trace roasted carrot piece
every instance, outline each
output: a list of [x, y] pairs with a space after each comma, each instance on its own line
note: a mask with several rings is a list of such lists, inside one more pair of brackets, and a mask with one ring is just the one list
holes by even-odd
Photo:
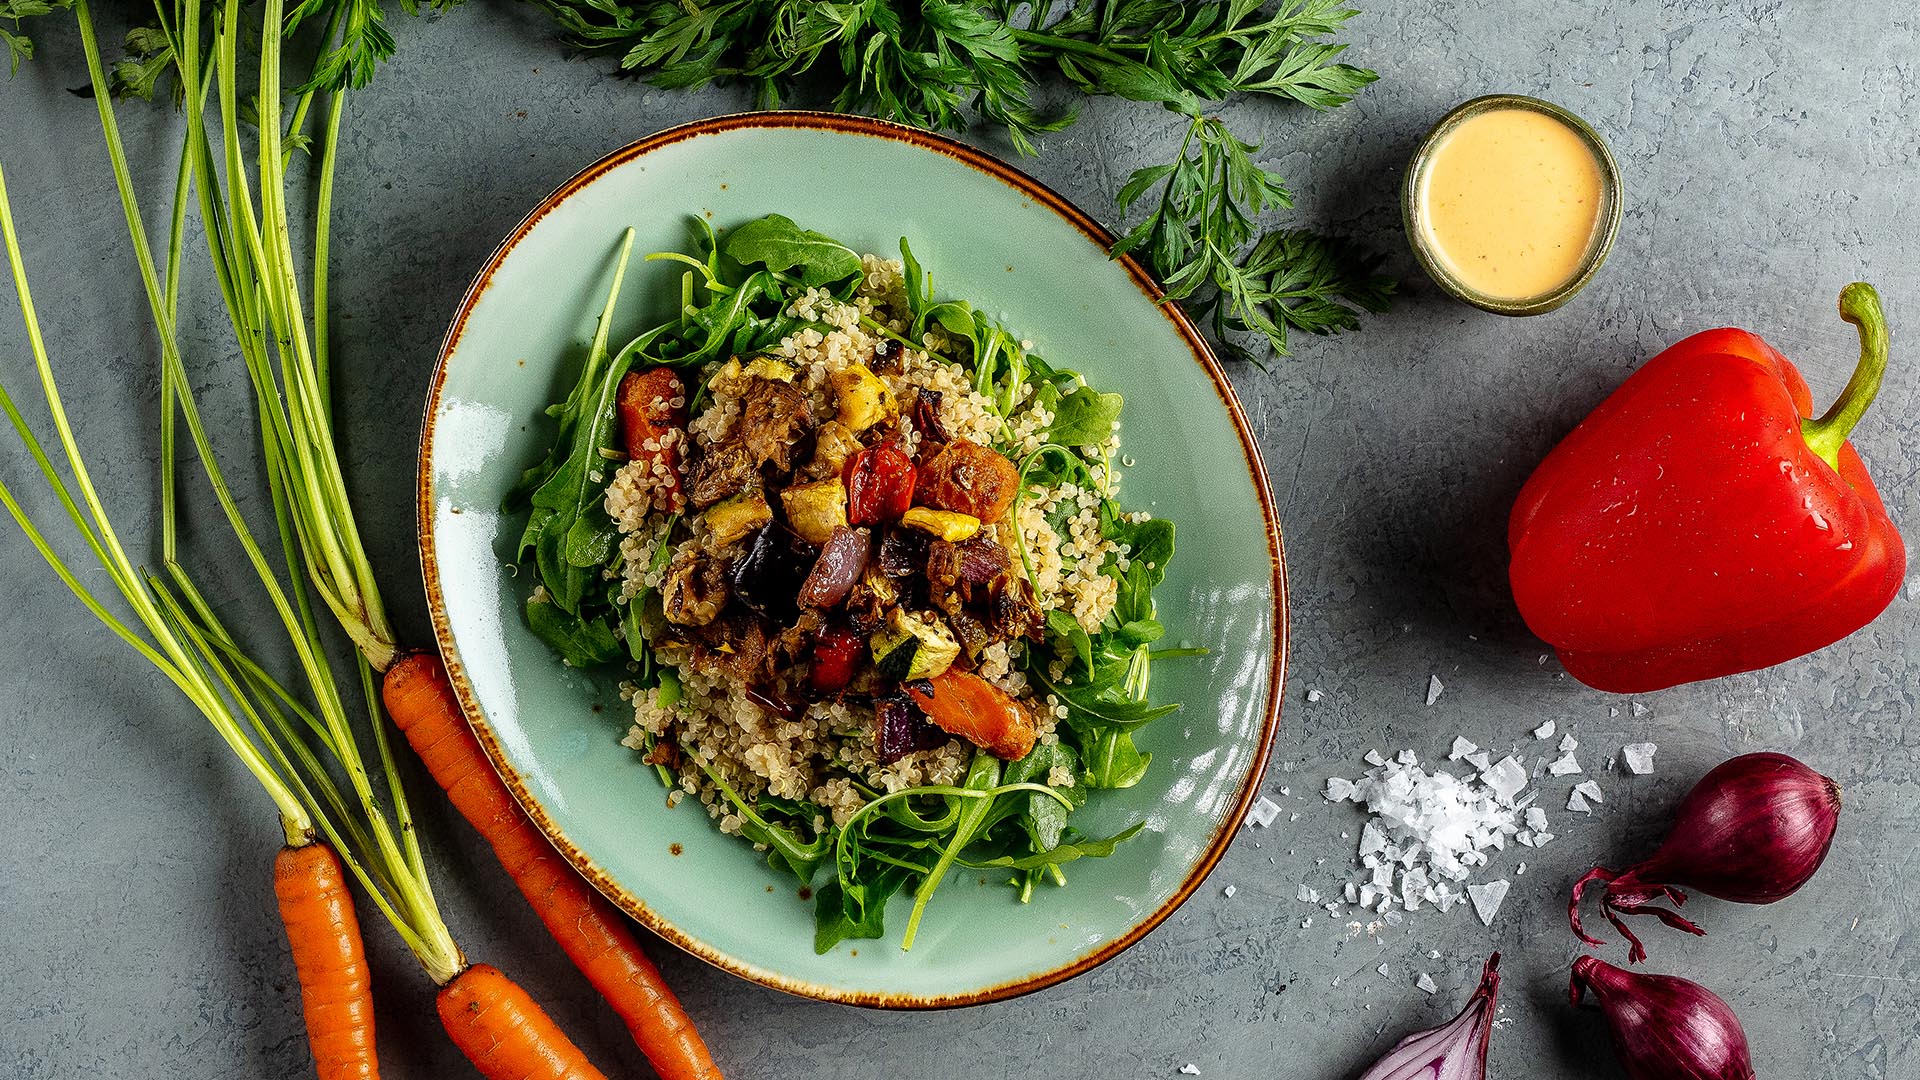
[[667, 367], [655, 367], [644, 371], [626, 373], [617, 389], [616, 400], [622, 437], [629, 457], [634, 460], [654, 463], [670, 509], [678, 513], [683, 507], [680, 459], [685, 442], [687, 417], [685, 384], [676, 372]]
[[915, 680], [902, 686], [933, 723], [949, 734], [960, 736], [1004, 760], [1015, 762], [1032, 750], [1037, 736], [1035, 721], [1026, 707], [992, 684], [972, 674], [950, 670], [929, 680]]
[[375, 1080], [379, 1077], [370, 979], [358, 923], [342, 864], [333, 849], [325, 843], [316, 842], [282, 848], [275, 860], [274, 887], [296, 969], [309, 1043], [320, 1080]]
[[437, 654], [414, 653], [396, 662], [384, 676], [383, 695], [389, 713], [455, 806], [486, 840], [557, 942], [622, 1019], [662, 1080], [719, 1080], [721, 1074], [682, 1006], [643, 951], [624, 916], [593, 889], [563, 860], [512, 797], [472, 733]]
[[442, 988], [437, 996], [437, 1008], [445, 1030], [474, 1066], [489, 1080], [605, 1080], [604, 1076], [526, 992], [497, 969], [487, 964], [472, 964]]

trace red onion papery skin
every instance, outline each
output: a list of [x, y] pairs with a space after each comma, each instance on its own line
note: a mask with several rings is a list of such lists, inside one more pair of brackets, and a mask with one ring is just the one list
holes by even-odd
[[1499, 983], [1497, 968], [1500, 957], [1496, 951], [1486, 962], [1479, 985], [1462, 1012], [1447, 1024], [1406, 1036], [1357, 1080], [1486, 1080], [1486, 1060]]
[[1629, 943], [1629, 961], [1637, 964], [1647, 957], [1641, 942], [1625, 925], [1620, 915], [1653, 915], [1668, 925], [1701, 936], [1704, 931], [1672, 910], [1647, 905], [1664, 896], [1677, 907], [1685, 902], [1682, 886], [1723, 900], [1752, 904], [1772, 903], [1792, 894], [1809, 880], [1825, 860], [1834, 836], [1841, 802], [1838, 784], [1785, 754], [1766, 752], [1733, 757], [1707, 773], [1681, 802], [1667, 838], [1651, 858], [1621, 873], [1596, 866], [1574, 884], [1568, 914], [1575, 935], [1591, 945], [1604, 944], [1584, 931], [1578, 910], [1583, 892], [1593, 881], [1607, 882], [1603, 906], [1607, 918]]
[[1584, 991], [1591, 993], [1607, 1018], [1616, 1052], [1630, 1080], [1755, 1080], [1746, 1035], [1731, 1008], [1715, 994], [1700, 985], [1678, 977], [1630, 972], [1584, 955], [1574, 963], [1570, 992], [1574, 1006], [1580, 1005]]

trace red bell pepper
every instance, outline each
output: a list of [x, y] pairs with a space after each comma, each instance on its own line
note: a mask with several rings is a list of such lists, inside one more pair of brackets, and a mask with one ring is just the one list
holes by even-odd
[[1835, 642], [1873, 620], [1895, 597], [1905, 574], [1905, 549], [1861, 459], [1846, 439], [1878, 391], [1887, 361], [1887, 329], [1873, 288], [1856, 282], [1841, 293], [1840, 315], [1859, 329], [1862, 359], [1834, 407], [1812, 419], [1809, 389], [1795, 366], [1754, 334], [1733, 328], [1697, 333], [1666, 350], [1637, 371], [1549, 454], [1522, 489], [1510, 520], [1511, 580], [1518, 608], [1531, 630], [1554, 646], [1567, 670], [1589, 686], [1618, 693], [1643, 692], [1777, 664]]

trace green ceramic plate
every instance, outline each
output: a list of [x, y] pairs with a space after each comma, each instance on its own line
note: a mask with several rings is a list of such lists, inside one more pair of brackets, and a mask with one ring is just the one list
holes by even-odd
[[[463, 300], [444, 345], [427, 406], [418, 487], [421, 554], [438, 640], [479, 736], [524, 807], [591, 881], [638, 920], [690, 952], [741, 976], [800, 995], [868, 1005], [930, 1008], [989, 1000], [1041, 988], [1109, 960], [1171, 913], [1205, 879], [1252, 801], [1277, 721], [1285, 654], [1285, 585], [1280, 536], [1255, 443], [1228, 383], [1197, 335], [1133, 263], [1106, 258], [1107, 234], [1057, 194], [976, 150], [924, 133], [858, 118], [765, 112], [709, 121], [657, 134], [598, 161], [539, 204], [490, 257]], [[1131, 790], [1101, 792], [1074, 822], [1096, 836], [1145, 818], [1147, 829], [1108, 859], [1073, 863], [1067, 888], [1044, 887], [1024, 906], [1001, 884], [963, 871], [934, 898], [911, 953], [897, 945], [911, 897], [899, 896], [888, 915], [889, 939], [845, 943], [824, 957], [813, 953], [812, 905], [745, 843], [719, 833], [696, 803], [669, 810], [656, 774], [617, 743], [628, 725], [615, 678], [567, 669], [526, 628], [519, 613], [525, 587], [508, 566], [521, 523], [497, 512], [503, 493], [552, 439], [540, 410], [564, 393], [607, 288], [621, 230], [637, 228], [636, 252], [678, 248], [695, 213], [722, 227], [776, 211], [864, 250], [892, 254], [905, 234], [943, 292], [1000, 314], [1053, 363], [1081, 370], [1098, 389], [1124, 393], [1125, 503], [1177, 522], [1178, 555], [1157, 598], [1170, 640], [1209, 645], [1211, 657], [1155, 665], [1153, 697], [1186, 707], [1142, 731], [1138, 745], [1155, 756], [1147, 778]], [[634, 263], [614, 337], [668, 318], [679, 293], [675, 266]]]

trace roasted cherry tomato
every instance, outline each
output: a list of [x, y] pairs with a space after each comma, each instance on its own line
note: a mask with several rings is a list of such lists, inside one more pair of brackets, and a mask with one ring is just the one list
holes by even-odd
[[848, 496], [848, 518], [852, 525], [870, 525], [899, 518], [912, 504], [915, 481], [915, 468], [908, 456], [893, 443], [885, 443], [860, 451], [849, 458], [845, 466], [844, 481]]
[[847, 626], [833, 626], [822, 632], [814, 646], [809, 684], [814, 692], [825, 695], [838, 693], [849, 684], [863, 655], [867, 650], [867, 639]]

